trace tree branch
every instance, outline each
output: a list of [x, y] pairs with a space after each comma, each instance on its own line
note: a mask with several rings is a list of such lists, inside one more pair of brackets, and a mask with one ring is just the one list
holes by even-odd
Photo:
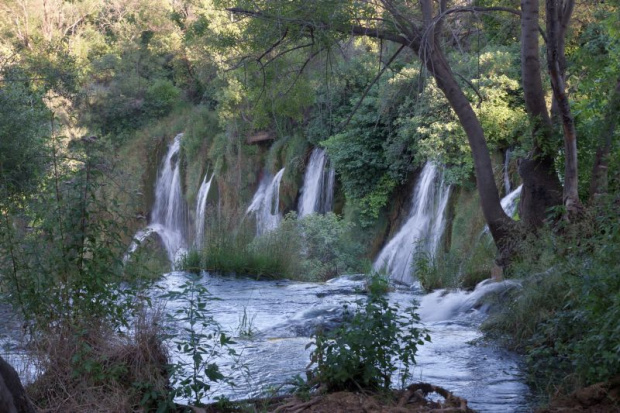
[[356, 112], [374, 84], [375, 84], [385, 71], [391, 64], [394, 60], [405, 47], [405, 45], [401, 45], [397, 51], [392, 56], [382, 69], [376, 76], [373, 80], [367, 87], [358, 101], [356, 105], [345, 122], [339, 127], [343, 130], [350, 122], [353, 116]]

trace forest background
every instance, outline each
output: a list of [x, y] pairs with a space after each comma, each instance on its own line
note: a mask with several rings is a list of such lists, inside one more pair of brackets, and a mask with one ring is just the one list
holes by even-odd
[[[259, 275], [321, 280], [349, 271], [362, 271], [401, 224], [408, 207], [408, 195], [423, 164], [430, 160], [443, 167], [446, 182], [452, 185], [448, 228], [437, 256], [418, 256], [415, 273], [425, 288], [472, 287], [500, 267], [505, 276], [523, 280], [523, 290], [506, 301], [501, 311], [486, 322], [488, 330], [528, 356], [534, 382], [551, 392], [557, 385], [568, 390], [620, 375], [620, 221], [620, 140], [617, 126], [620, 109], [620, 14], [617, 1], [536, 1], [483, 0], [471, 3], [387, 1], [264, 2], [116, 0], [5, 0], [0, 6], [0, 211], [2, 215], [1, 272], [3, 288], [37, 328], [47, 332], [64, 320], [72, 335], [86, 324], [86, 314], [122, 324], [125, 309], [110, 305], [120, 298], [107, 292], [107, 283], [163, 271], [162, 254], [145, 252], [142, 263], [126, 270], [119, 262], [133, 232], [142, 226], [154, 199], [153, 184], [161, 158], [171, 138], [182, 131], [183, 188], [186, 201], [193, 205], [204, 174], [215, 174], [218, 216], [206, 224], [208, 244], [192, 258], [191, 266]], [[263, 246], [250, 245], [252, 236], [239, 224], [264, 168], [272, 173], [285, 166], [279, 205], [284, 213], [294, 210], [311, 148], [325, 147], [338, 176], [333, 215], [307, 223], [303, 231], [287, 223]], [[525, 184], [518, 213], [508, 218], [500, 207], [506, 154], [509, 182]], [[303, 249], [290, 240], [303, 234], [315, 234], [315, 249], [299, 260]], [[63, 314], [63, 304], [82, 301], [83, 313]], [[493, 239], [478, 236], [487, 223]], [[216, 256], [230, 250], [236, 258]]]

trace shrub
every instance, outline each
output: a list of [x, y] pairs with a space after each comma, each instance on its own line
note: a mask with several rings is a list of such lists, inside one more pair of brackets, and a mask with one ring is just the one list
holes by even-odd
[[300, 227], [303, 246], [303, 262], [304, 278], [311, 280], [326, 280], [345, 273], [362, 272], [364, 264], [360, 259], [362, 246], [351, 237], [353, 224], [346, 222], [331, 211], [324, 215], [318, 214], [311, 214], [301, 218]]
[[424, 251], [417, 251], [414, 257], [414, 275], [420, 282], [425, 291], [432, 291], [436, 289], [449, 288], [454, 288], [458, 287], [459, 279], [459, 258], [451, 253], [441, 253], [437, 256], [432, 256], [428, 253]]
[[561, 223], [553, 230], [547, 228], [523, 244], [518, 259], [511, 268], [511, 274], [524, 278], [522, 293], [514, 298], [500, 315], [490, 320], [485, 326], [488, 331], [506, 333], [510, 344], [526, 352], [532, 380], [538, 385], [550, 391], [549, 385], [571, 390], [577, 387], [611, 379], [620, 374], [620, 299], [618, 293], [620, 289], [620, 225], [618, 221], [618, 207], [611, 204], [608, 209], [598, 207], [587, 212], [581, 222], [574, 222], [566, 226]]
[[171, 111], [175, 104], [179, 101], [180, 91], [172, 82], [166, 79], [158, 79], [148, 87], [146, 92], [145, 107], [145, 112], [151, 117], [161, 117], [166, 115]]
[[201, 270], [202, 266], [202, 258], [199, 250], [191, 249], [179, 259], [177, 263], [175, 263], [175, 268], [187, 272], [195, 274], [199, 274]]
[[221, 381], [232, 385], [231, 381], [221, 372], [215, 361], [225, 353], [231, 356], [236, 356], [235, 350], [230, 345], [235, 344], [220, 328], [216, 321], [209, 315], [208, 302], [215, 300], [201, 281], [201, 276], [189, 275], [187, 280], [178, 290], [169, 292], [161, 297], [165, 299], [184, 302], [177, 309], [171, 317], [171, 321], [176, 325], [180, 324], [180, 332], [172, 332], [173, 341], [182, 357], [177, 363], [171, 366], [172, 374], [171, 383], [173, 387], [172, 396], [182, 398], [200, 406], [203, 399], [209, 396], [212, 383]]
[[226, 273], [231, 272], [269, 278], [289, 278], [310, 281], [323, 281], [351, 271], [363, 271], [365, 264], [359, 257], [361, 249], [359, 244], [351, 239], [351, 224], [346, 223], [335, 214], [330, 213], [323, 215], [311, 214], [298, 221], [295, 213], [287, 215], [276, 229], [259, 237], [253, 238], [254, 231], [247, 225], [242, 225], [236, 233], [231, 231], [211, 228], [206, 238], [206, 244], [202, 252], [206, 269]]
[[376, 390], [388, 390], [393, 383], [393, 377], [400, 367], [400, 381], [402, 386], [411, 376], [410, 368], [414, 365], [417, 348], [430, 338], [425, 330], [414, 327], [419, 321], [419, 317], [415, 312], [415, 307], [410, 307], [401, 315], [397, 305], [390, 305], [386, 297], [382, 295], [370, 294], [365, 302], [358, 301], [355, 310], [345, 305], [345, 312], [348, 318], [341, 326], [329, 332], [317, 332], [312, 343], [315, 347], [311, 354], [311, 364], [315, 366], [308, 372], [309, 382], [313, 385], [325, 386], [328, 391], [369, 389]]

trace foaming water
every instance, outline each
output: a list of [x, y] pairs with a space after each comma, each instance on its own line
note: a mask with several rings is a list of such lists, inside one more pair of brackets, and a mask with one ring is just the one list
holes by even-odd
[[265, 173], [254, 196], [250, 205], [247, 210], [247, 214], [253, 213], [256, 217], [257, 233], [258, 236], [273, 230], [278, 226], [282, 218], [279, 209], [279, 187], [285, 168], [282, 168], [272, 179], [269, 174]]
[[302, 187], [301, 194], [298, 205], [298, 213], [299, 219], [314, 212], [323, 213], [327, 212], [332, 210], [334, 184], [335, 180], [335, 173], [334, 169], [329, 167], [329, 161], [324, 149], [316, 148], [312, 151], [306, 170], [304, 177], [304, 183]]
[[432, 257], [435, 253], [445, 228], [445, 211], [449, 197], [450, 189], [444, 182], [442, 174], [432, 162], [428, 162], [424, 167], [412, 195], [412, 207], [406, 222], [381, 251], [375, 260], [373, 266], [376, 271], [384, 270], [389, 274], [391, 279], [398, 282], [411, 285], [415, 282], [412, 276], [413, 255], [417, 251], [427, 252]]
[[[341, 322], [342, 305], [365, 298], [360, 292], [364, 282], [357, 276], [344, 276], [327, 283], [302, 283], [286, 281], [258, 281], [242, 278], [225, 278], [205, 275], [201, 281], [218, 300], [209, 303], [209, 312], [222, 327], [235, 337], [237, 351], [244, 369], [234, 370], [237, 359], [223, 357], [216, 362], [233, 377], [236, 388], [216, 385], [213, 396], [222, 395], [235, 399], [259, 396], [268, 388], [279, 387], [298, 374], [304, 377], [311, 349], [305, 349], [316, 326], [330, 327]], [[390, 293], [389, 300], [404, 309], [415, 300], [420, 302], [419, 312], [424, 326], [429, 329], [432, 341], [420, 347], [416, 357], [417, 363], [413, 370], [413, 378], [439, 385], [468, 400], [469, 406], [479, 411], [498, 412], [519, 412], [532, 410], [528, 404], [530, 394], [521, 371], [521, 361], [517, 356], [492, 344], [484, 344], [478, 326], [487, 309], [480, 301], [491, 292], [514, 287], [512, 282], [496, 283], [489, 281], [483, 283], [473, 292], [440, 292], [425, 296], [418, 291], [401, 290]], [[186, 280], [184, 272], [173, 272], [165, 276], [161, 283], [164, 290], [176, 289]], [[252, 337], [240, 335], [240, 324], [245, 314], [251, 325]], [[181, 303], [167, 302], [168, 312], [172, 313]], [[179, 360], [184, 356], [174, 353], [172, 358]]]

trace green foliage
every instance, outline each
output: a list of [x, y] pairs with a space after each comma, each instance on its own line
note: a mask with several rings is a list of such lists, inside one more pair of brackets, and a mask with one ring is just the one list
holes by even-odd
[[[18, 198], [1, 197], [0, 203], [0, 281], [2, 289], [23, 318], [31, 340], [29, 346], [43, 372], [31, 386], [36, 402], [53, 410], [74, 411], [82, 409], [98, 411], [96, 406], [106, 398], [110, 409], [125, 411], [136, 405], [142, 396], [139, 389], [132, 387], [134, 381], [150, 381], [154, 391], [164, 392], [165, 376], [161, 373], [167, 353], [159, 346], [158, 331], [139, 322], [141, 313], [150, 303], [149, 299], [139, 295], [134, 282], [120, 286], [126, 280], [121, 258], [126, 246], [126, 211], [116, 201], [115, 195], [123, 191], [115, 171], [114, 158], [100, 141], [86, 139], [73, 142], [66, 153], [59, 151], [59, 138], [51, 137], [47, 155], [51, 162], [49, 175], [41, 177], [36, 193], [25, 192]], [[119, 405], [110, 406], [110, 399], [117, 395], [121, 387], [124, 396], [114, 401]]]
[[171, 315], [173, 323], [181, 325], [181, 332], [172, 334], [174, 344], [181, 355], [181, 360], [172, 366], [172, 373], [171, 382], [173, 389], [171, 396], [183, 398], [198, 406], [202, 406], [202, 400], [208, 398], [212, 383], [217, 382], [222, 382], [232, 385], [232, 383], [221, 371], [215, 360], [223, 355], [236, 356], [236, 351], [230, 346], [236, 343], [222, 331], [217, 323], [210, 315], [208, 307], [209, 301], [215, 300], [201, 281], [201, 276], [188, 275], [188, 280], [180, 286], [179, 290], [171, 291], [163, 295], [163, 299], [183, 302]]
[[146, 113], [153, 117], [161, 117], [167, 115], [178, 101], [180, 95], [180, 91], [169, 79], [158, 79], [150, 85], [146, 91], [145, 106]]
[[308, 281], [323, 281], [342, 274], [363, 270], [364, 263], [360, 260], [361, 248], [357, 242], [351, 238], [352, 224], [346, 222], [333, 213], [323, 214], [310, 214], [299, 221], [294, 213], [286, 216], [277, 229], [255, 238], [253, 229], [243, 225], [236, 234], [230, 231], [218, 230], [220, 223], [207, 229], [206, 243], [202, 252], [205, 262], [204, 269], [225, 273], [234, 273], [251, 275], [257, 277], [298, 279]]
[[26, 73], [18, 68], [4, 68], [3, 73], [4, 81], [0, 88], [0, 193], [5, 197], [24, 191], [36, 185], [38, 179], [47, 166], [48, 158], [45, 137], [49, 135], [48, 120], [52, 117], [43, 103], [41, 93], [34, 91], [24, 79]]
[[310, 123], [308, 133], [311, 140], [318, 140], [327, 150], [339, 177], [348, 200], [359, 205], [362, 225], [369, 226], [376, 220], [380, 210], [385, 206], [395, 187], [404, 180], [409, 172], [415, 168], [412, 162], [413, 155], [409, 143], [411, 137], [399, 133], [398, 121], [399, 108], [407, 99], [407, 95], [415, 86], [415, 82], [406, 82], [397, 77], [403, 72], [399, 72], [393, 77], [385, 76], [371, 89], [360, 105], [356, 107], [366, 88], [376, 74], [370, 68], [369, 56], [362, 55], [341, 66], [336, 85], [324, 91], [320, 101], [324, 106]]
[[429, 292], [436, 289], [455, 288], [459, 286], [460, 264], [460, 258], [451, 253], [440, 253], [435, 257], [424, 251], [417, 251], [413, 261], [414, 275], [419, 281], [424, 290]]
[[44, 332], [61, 325], [67, 328], [96, 319], [101, 323], [109, 322], [114, 326], [127, 325], [133, 299], [121, 290], [108, 288], [114, 283], [121, 281], [123, 272], [120, 258], [125, 247], [123, 240], [125, 216], [123, 210], [109, 196], [117, 189], [104, 184], [113, 168], [105, 150], [90, 142], [84, 142], [75, 146], [70, 158], [81, 166], [75, 170], [69, 169], [56, 148], [58, 141], [54, 138], [50, 156], [53, 161], [52, 174], [41, 183], [39, 194], [26, 197], [24, 205], [3, 200], [3, 209], [0, 249], [9, 253], [2, 255], [0, 267], [5, 275], [4, 279], [25, 318], [32, 323], [37, 331]]
[[201, 270], [202, 266], [202, 258], [200, 252], [194, 249], [191, 249], [179, 259], [179, 262], [175, 263], [175, 268], [179, 269], [179, 270], [195, 274], [199, 274]]
[[365, 284], [365, 289], [368, 294], [372, 296], [379, 296], [387, 293], [391, 290], [389, 279], [389, 275], [380, 273], [379, 272], [371, 271], [371, 273], [367, 276]]
[[326, 280], [339, 275], [363, 270], [360, 260], [361, 252], [361, 246], [351, 237], [353, 224], [346, 222], [333, 213], [329, 212], [325, 215], [317, 214], [311, 214], [304, 217], [299, 222], [302, 247], [302, 264], [303, 278], [309, 280]]
[[401, 313], [398, 307], [390, 304], [385, 296], [371, 293], [366, 301], [358, 301], [356, 309], [351, 309], [348, 305], [344, 306], [346, 318], [344, 324], [329, 332], [318, 332], [309, 346], [314, 345], [311, 357], [313, 367], [308, 376], [310, 384], [325, 386], [329, 391], [369, 389], [374, 390], [388, 390], [393, 384], [394, 374], [400, 369], [400, 384], [404, 385], [411, 377], [410, 369], [415, 363], [415, 357], [418, 347], [431, 339], [425, 331], [414, 326], [420, 321], [414, 306]]
[[486, 327], [509, 335], [509, 343], [518, 348], [526, 350], [532, 378], [538, 384], [550, 390], [547, 385], [561, 383], [567, 391], [575, 387], [612, 379], [620, 373], [620, 349], [618, 345], [620, 337], [620, 305], [619, 296], [620, 286], [617, 275], [620, 270], [620, 231], [617, 205], [610, 204], [588, 211], [588, 215], [582, 222], [567, 226], [558, 234], [545, 229], [539, 236], [525, 243], [518, 260], [511, 268], [512, 274], [524, 278], [523, 289], [497, 318], [491, 320]]

